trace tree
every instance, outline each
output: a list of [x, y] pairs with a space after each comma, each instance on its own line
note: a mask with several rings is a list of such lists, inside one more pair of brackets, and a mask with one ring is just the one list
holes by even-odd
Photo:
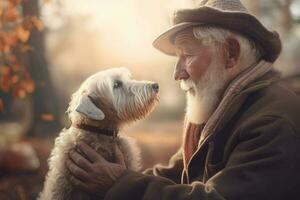
[[[0, 84], [0, 90], [2, 93], [2, 99], [0, 99], [0, 110], [2, 105], [2, 110], [9, 106], [9, 102], [14, 98], [24, 98], [30, 95], [33, 103], [33, 121], [32, 126], [29, 132], [30, 135], [45, 135], [56, 131], [59, 127], [57, 102], [55, 100], [55, 96], [53, 92], [49, 75], [48, 68], [44, 53], [44, 28], [43, 24], [39, 19], [39, 4], [38, 0], [5, 0], [0, 2], [0, 13], [1, 21], [0, 25], [1, 29], [0, 34], [0, 65], [1, 69]], [[3, 99], [8, 99], [9, 101], [3, 104]]]

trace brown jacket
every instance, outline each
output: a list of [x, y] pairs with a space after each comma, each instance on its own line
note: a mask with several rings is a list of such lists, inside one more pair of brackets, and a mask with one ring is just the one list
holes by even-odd
[[125, 199], [138, 200], [209, 200], [300, 200], [300, 98], [292, 92], [275, 82], [277, 75], [273, 70], [246, 87], [238, 95], [234, 97], [216, 129], [200, 146], [187, 167], [184, 166], [181, 149], [172, 157], [168, 167], [157, 166], [142, 173], [129, 171], [125, 172], [108, 192], [105, 200], [121, 200]]

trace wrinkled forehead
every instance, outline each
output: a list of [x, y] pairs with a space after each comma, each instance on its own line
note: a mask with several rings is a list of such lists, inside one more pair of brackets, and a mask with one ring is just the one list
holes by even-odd
[[186, 29], [185, 29], [181, 31], [180, 31], [174, 36], [174, 40], [173, 41], [175, 45], [177, 45], [183, 43], [187, 41], [194, 40], [196, 39], [193, 33], [193, 28], [188, 28]]
[[181, 49], [192, 48], [194, 49], [199, 47], [200, 44], [201, 46], [201, 40], [200, 40], [196, 38], [195, 37], [193, 33], [193, 28], [189, 28], [189, 29], [184, 30], [180, 32], [176, 35], [174, 40], [174, 44], [177, 49]]

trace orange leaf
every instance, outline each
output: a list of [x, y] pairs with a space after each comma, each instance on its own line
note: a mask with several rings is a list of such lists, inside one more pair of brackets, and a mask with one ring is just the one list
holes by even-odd
[[4, 104], [2, 99], [0, 97], [0, 112], [1, 114], [4, 110]]
[[19, 81], [19, 77], [17, 75], [13, 75], [11, 79], [11, 81], [14, 85], [15, 84]]
[[3, 65], [0, 69], [1, 69], [1, 74], [4, 76], [6, 76], [10, 74], [11, 72], [11, 71], [10, 67], [4, 65], [4, 67]]
[[11, 55], [7, 55], [7, 57], [6, 57], [8, 61], [8, 62], [12, 63], [16, 63], [17, 62], [17, 58], [16, 55], [10, 54]]
[[22, 41], [23, 42], [27, 42], [29, 38], [30, 34], [31, 33], [27, 30], [22, 27], [24, 26], [18, 26], [16, 30], [17, 35], [18, 39]]
[[4, 8], [3, 9], [3, 5], [2, 8], [0, 5], [0, 17], [2, 17]]
[[29, 16], [25, 16], [23, 19], [22, 25], [24, 29], [28, 30], [32, 30], [33, 26], [33, 24], [31, 20], [31, 17]]
[[10, 3], [14, 6], [16, 6], [20, 4], [22, 0], [9, 0]]
[[32, 93], [35, 89], [35, 84], [33, 80], [32, 79], [28, 79], [25, 81], [23, 81], [23, 85], [22, 85], [25, 90], [29, 93]]
[[0, 46], [1, 51], [6, 53], [10, 51], [13, 46], [16, 45], [17, 41], [18, 38], [17, 38], [15, 34], [6, 32], [0, 32], [0, 39], [2, 40], [1, 43], [2, 43], [1, 48]]
[[29, 52], [27, 51], [34, 49], [30, 46], [25, 44], [24, 45], [20, 45], [19, 48], [19, 49], [21, 53], [24, 53]]
[[16, 44], [17, 40], [17, 38], [15, 34], [6, 32], [2, 32], [1, 37], [2, 35], [3, 42], [8, 45], [12, 45], [11, 46]]
[[3, 14], [3, 20], [8, 22], [12, 22], [16, 21], [19, 16], [17, 9], [18, 8], [11, 8], [9, 9], [5, 12]]
[[10, 78], [9, 76], [2, 76], [0, 80], [0, 84], [1, 90], [5, 91], [3, 92], [7, 92], [9, 91], [11, 87], [11, 83]]
[[52, 114], [48, 113], [45, 113], [41, 115], [41, 119], [44, 121], [53, 121], [54, 120], [54, 116]]
[[12, 66], [12, 70], [15, 72], [19, 71], [21, 67], [19, 63], [13, 63]]
[[0, 53], [4, 52], [4, 45], [0, 37]]
[[13, 93], [14, 96], [18, 98], [22, 98], [26, 97], [27, 94], [25, 90], [24, 89], [19, 87], [20, 88], [15, 89]]
[[31, 19], [31, 20], [36, 28], [38, 28], [36, 29], [40, 31], [44, 30], [44, 25], [42, 21], [35, 16], [34, 15]]

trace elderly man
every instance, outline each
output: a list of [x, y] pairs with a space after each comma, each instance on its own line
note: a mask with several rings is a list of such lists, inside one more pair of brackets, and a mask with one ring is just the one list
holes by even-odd
[[281, 50], [281, 42], [277, 33], [269, 31], [252, 15], [245, 8], [239, 0], [204, 0], [199, 2], [196, 8], [179, 10], [174, 15], [174, 26], [155, 39], [154, 46], [163, 52], [170, 55], [175, 55], [179, 58], [175, 68], [174, 76], [175, 80], [181, 81], [181, 88], [187, 92], [187, 104], [184, 137], [182, 147], [170, 160], [169, 166], [156, 166], [141, 173], [127, 170], [123, 163], [122, 154], [116, 149], [117, 163], [111, 163], [105, 160], [86, 144], [82, 143], [78, 145], [79, 151], [70, 153], [70, 158], [67, 165], [73, 175], [71, 180], [76, 186], [110, 200], [128, 199], [133, 200], [151, 199], [176, 200], [192, 199], [203, 200], [295, 200], [300, 198], [300, 100], [294, 93], [276, 83], [279, 77], [278, 73], [273, 69], [272, 65], [279, 55]]

